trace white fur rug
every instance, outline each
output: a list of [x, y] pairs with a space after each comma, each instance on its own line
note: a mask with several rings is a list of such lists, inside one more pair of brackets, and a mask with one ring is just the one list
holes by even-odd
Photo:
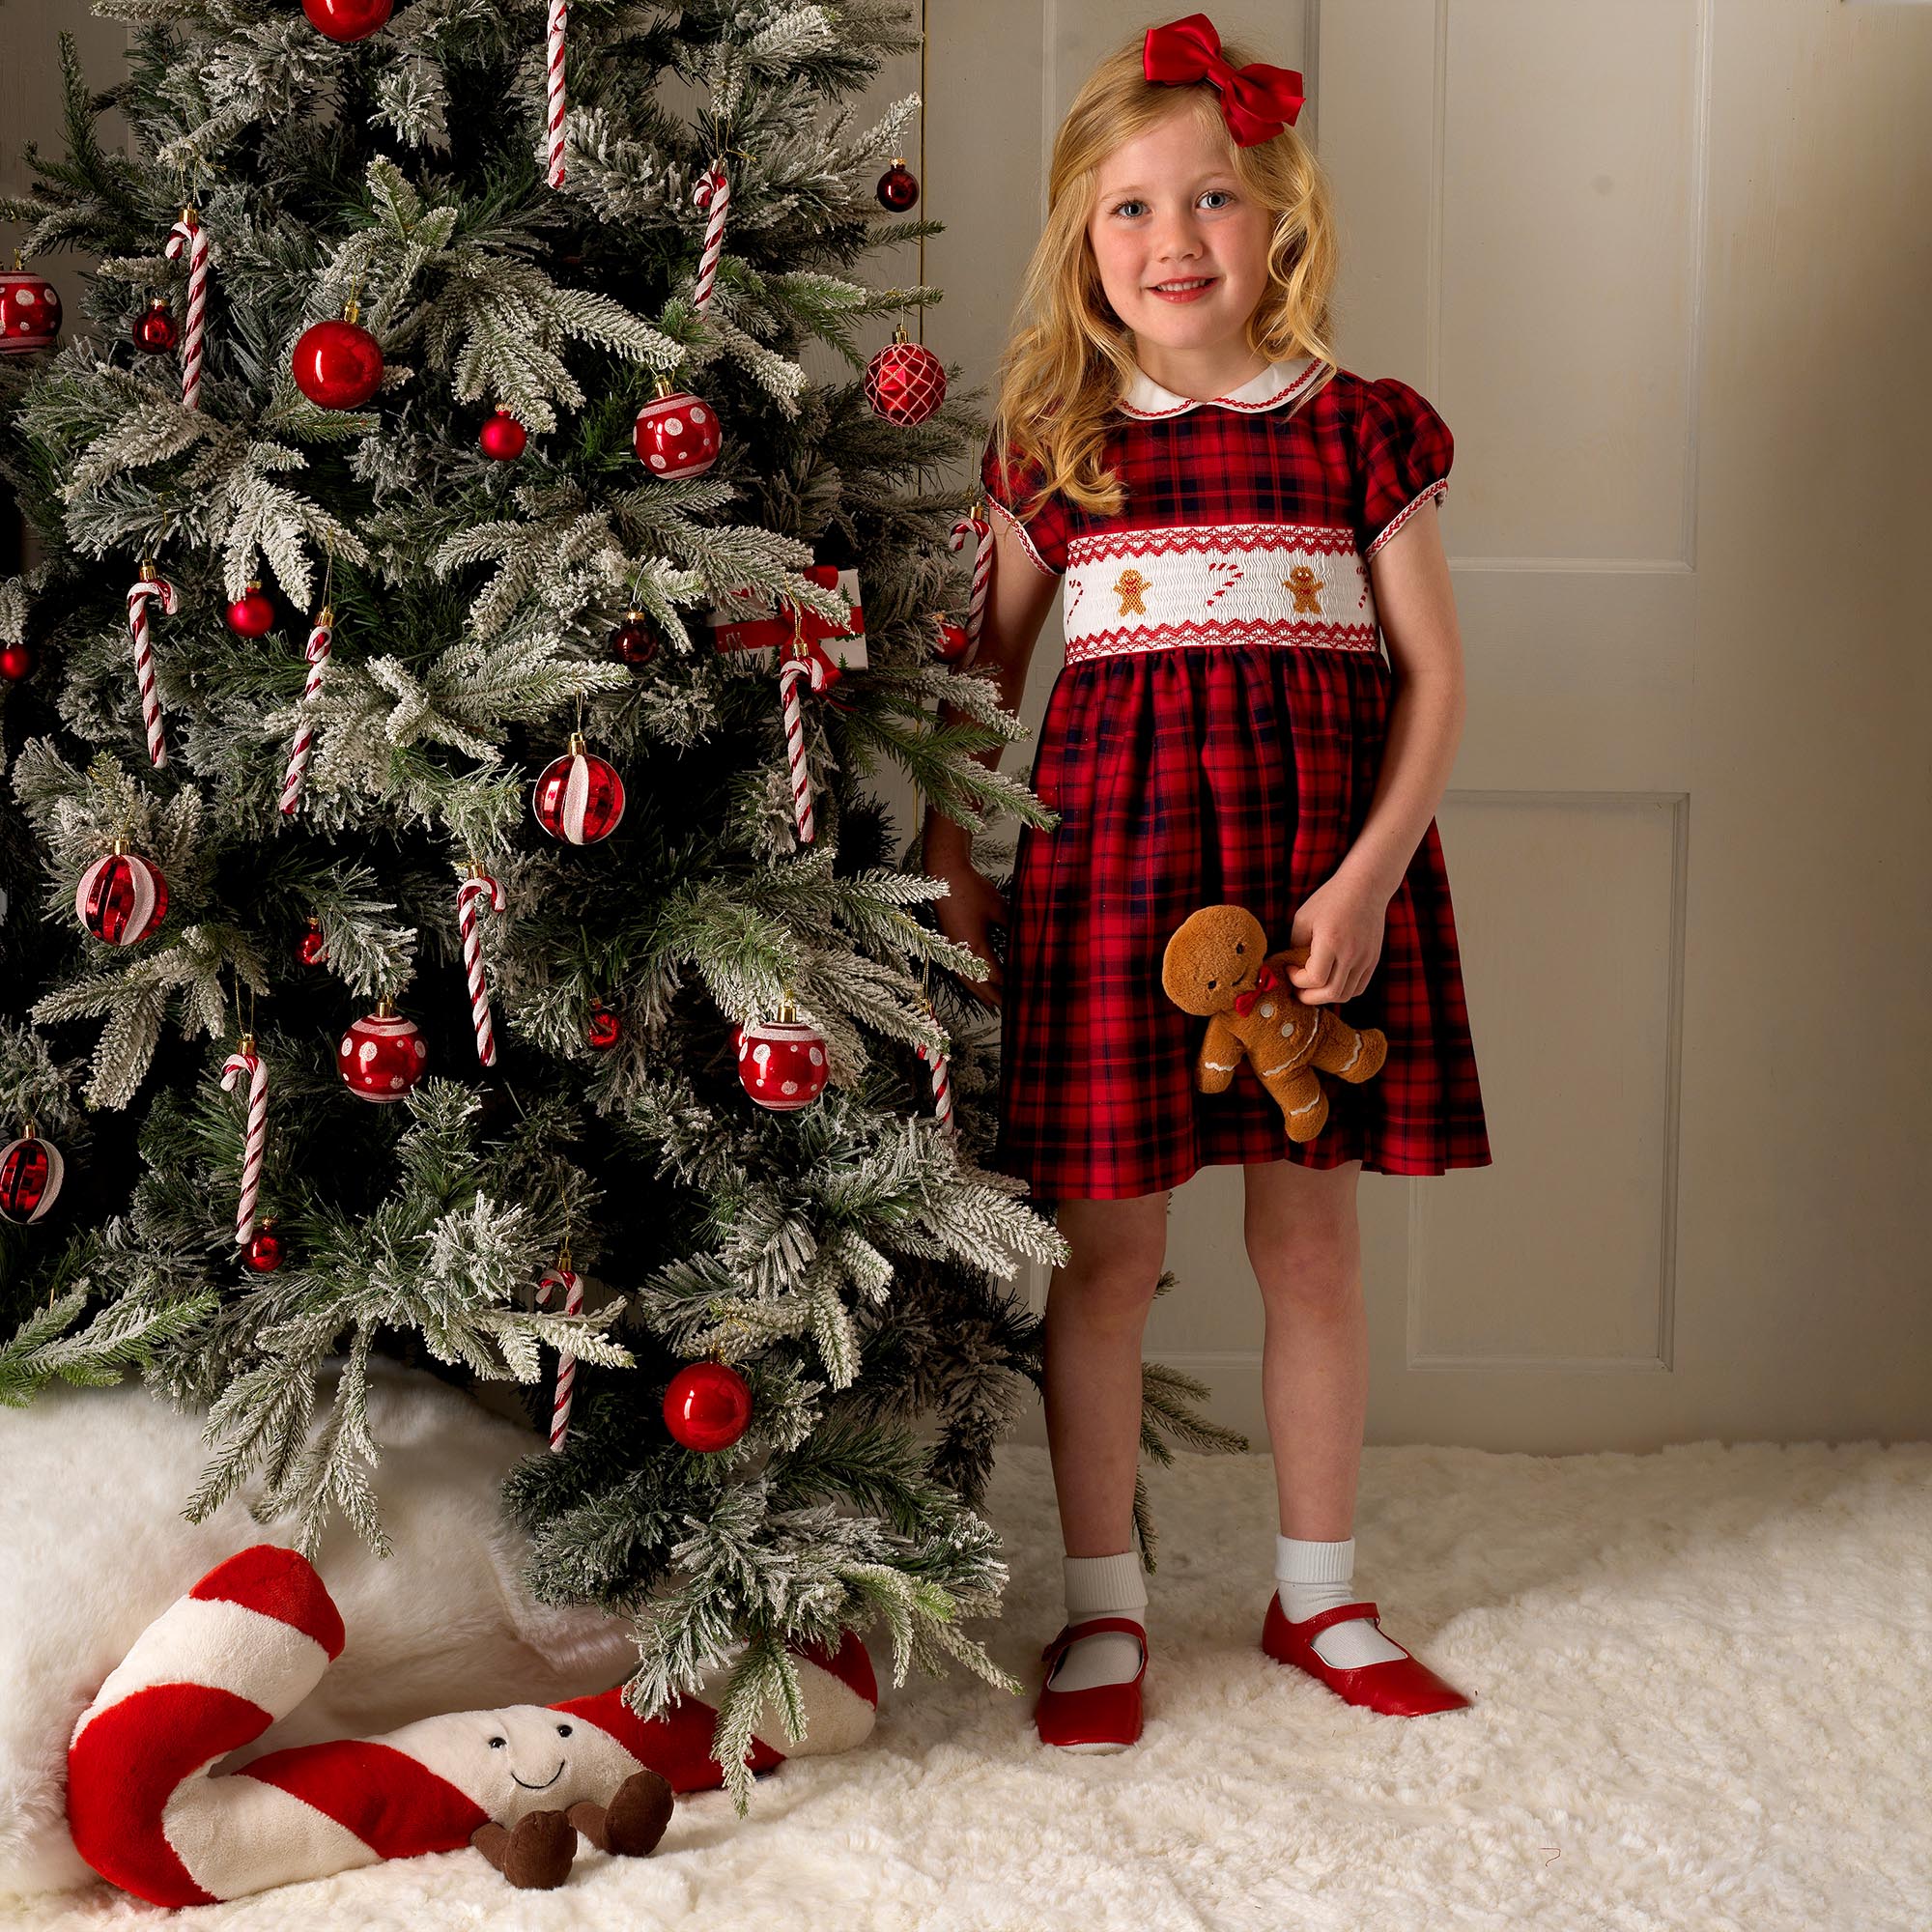
[[[624, 1862], [583, 1849], [570, 1882], [554, 1893], [515, 1893], [472, 1852], [404, 1861], [180, 1916], [195, 1928], [651, 1928], [651, 1932], [797, 1932], [1255, 1928], [1367, 1932], [1528, 1926], [1540, 1932], [1925, 1932], [1932, 1911], [1932, 1445], [1704, 1445], [1560, 1459], [1414, 1447], [1367, 1450], [1356, 1523], [1358, 1590], [1381, 1604], [1387, 1629], [1478, 1698], [1472, 1709], [1404, 1720], [1357, 1710], [1258, 1650], [1276, 1531], [1272, 1473], [1264, 1458], [1188, 1458], [1149, 1477], [1164, 1545], [1151, 1594], [1147, 1733], [1132, 1752], [1067, 1758], [1038, 1747], [1029, 1718], [1038, 1647], [1060, 1624], [1057, 1520], [1044, 1450], [1009, 1445], [989, 1502], [1013, 1568], [1005, 1620], [977, 1630], [1029, 1693], [1004, 1698], [967, 1675], [889, 1686], [873, 1739], [846, 1757], [795, 1761], [761, 1778], [744, 1822], [722, 1792], [684, 1798], [656, 1855]], [[20, 1903], [0, 1923], [26, 1928], [155, 1924], [159, 1914], [99, 1887]]]

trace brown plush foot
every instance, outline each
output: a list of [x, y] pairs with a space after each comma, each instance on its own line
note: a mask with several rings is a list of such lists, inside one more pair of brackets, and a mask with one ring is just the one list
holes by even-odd
[[673, 1813], [675, 1799], [669, 1780], [647, 1767], [630, 1776], [606, 1806], [582, 1800], [571, 1806], [566, 1814], [570, 1824], [601, 1851], [621, 1856], [640, 1857], [648, 1855], [660, 1841]]
[[562, 1885], [572, 1869], [576, 1849], [576, 1833], [564, 1813], [554, 1810], [541, 1810], [525, 1816], [510, 1832], [492, 1821], [473, 1833], [470, 1843], [518, 1889], [554, 1889]]

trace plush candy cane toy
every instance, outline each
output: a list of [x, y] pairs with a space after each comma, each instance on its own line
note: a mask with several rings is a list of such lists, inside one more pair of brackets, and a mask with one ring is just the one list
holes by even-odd
[[[719, 1787], [724, 1771], [708, 1754], [716, 1708], [685, 1696], [662, 1718], [642, 1720], [623, 1702], [620, 1688], [549, 1706], [520, 1705], [428, 1718], [376, 1738], [342, 1740], [269, 1752], [220, 1776], [209, 1771], [299, 1704], [345, 1646], [344, 1625], [318, 1573], [297, 1551], [261, 1544], [225, 1560], [147, 1628], [78, 1720], [69, 1750], [68, 1819], [76, 1850], [116, 1887], [165, 1907], [206, 1904], [397, 1858], [476, 1846], [519, 1887], [556, 1886], [568, 1873], [579, 1831], [604, 1851], [648, 1854], [669, 1822], [673, 1793]], [[838, 1651], [794, 1646], [808, 1725], [791, 1755], [847, 1749], [870, 1732], [878, 1693], [864, 1643], [848, 1630]], [[754, 1738], [750, 1766], [757, 1773], [786, 1755]]]

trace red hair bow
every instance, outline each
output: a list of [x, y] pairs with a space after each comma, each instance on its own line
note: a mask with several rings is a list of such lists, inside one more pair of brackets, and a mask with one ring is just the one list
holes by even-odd
[[1149, 82], [1172, 86], [1207, 80], [1219, 92], [1222, 114], [1237, 146], [1247, 147], [1270, 138], [1296, 120], [1304, 97], [1300, 72], [1257, 62], [1236, 70], [1222, 55], [1219, 35], [1207, 14], [1197, 14], [1147, 30], [1144, 51], [1144, 73]]

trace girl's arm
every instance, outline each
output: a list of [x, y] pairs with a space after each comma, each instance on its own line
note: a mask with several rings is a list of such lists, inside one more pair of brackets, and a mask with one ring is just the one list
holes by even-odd
[[1372, 585], [1396, 681], [1382, 763], [1368, 816], [1336, 874], [1385, 904], [1395, 894], [1440, 801], [1457, 753], [1466, 708], [1461, 638], [1436, 508], [1428, 502], [1369, 561]]
[[[1003, 708], [1016, 712], [1023, 696], [1031, 657], [1060, 581], [1035, 564], [1009, 521], [996, 510], [989, 510], [994, 547], [994, 568], [982, 615], [980, 647], [971, 669], [995, 674]], [[923, 843], [928, 871], [936, 856], [956, 857], [970, 864], [971, 833], [928, 804], [924, 818]], [[996, 770], [1004, 746], [997, 743], [972, 754], [990, 770]], [[962, 721], [960, 711], [942, 702], [939, 716], [942, 726]]]

